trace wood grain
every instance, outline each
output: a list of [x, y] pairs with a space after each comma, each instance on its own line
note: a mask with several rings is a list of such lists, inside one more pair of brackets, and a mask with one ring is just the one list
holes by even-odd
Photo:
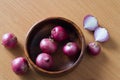
[[[120, 78], [120, 37], [119, 39], [120, 31], [120, 4], [120, 0], [58, 0], [9, 0], [0, 0], [0, 36], [2, 37], [3, 34], [7, 32], [13, 32], [18, 38], [19, 43], [15, 49], [7, 49], [0, 45], [0, 52], [1, 50], [0, 57], [0, 64], [1, 62], [0, 71], [0, 80], [119, 80]], [[102, 49], [102, 51], [100, 55], [95, 57], [90, 56], [86, 54], [83, 59], [81, 63], [71, 72], [68, 74], [59, 77], [55, 77], [43, 76], [43, 75], [36, 72], [31, 68], [28, 73], [22, 76], [19, 76], [14, 73], [11, 69], [11, 61], [16, 57], [20, 56], [24, 56], [24, 52], [23, 48], [25, 40], [26, 34], [29, 29], [33, 24], [39, 20], [46, 19], [44, 18], [56, 16], [63, 17], [64, 17], [71, 20], [77, 24], [81, 29], [85, 36], [87, 44], [89, 42], [95, 41], [94, 40], [92, 33], [87, 31], [83, 29], [83, 25], [82, 24], [84, 16], [88, 14], [91, 14], [95, 16], [96, 16], [99, 21], [99, 24], [104, 27], [107, 28], [110, 34], [110, 39], [109, 41], [105, 43], [101, 43]], [[1, 37], [0, 40], [1, 42]]]

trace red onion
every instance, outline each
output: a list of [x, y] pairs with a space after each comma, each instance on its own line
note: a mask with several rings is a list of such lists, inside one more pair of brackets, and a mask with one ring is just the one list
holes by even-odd
[[36, 61], [36, 63], [38, 67], [45, 69], [47, 69], [47, 70], [51, 68], [53, 65], [53, 59], [49, 54], [45, 53], [41, 53], [37, 56]]
[[65, 55], [70, 56], [74, 56], [78, 53], [79, 49], [78, 45], [74, 42], [69, 42], [63, 47], [63, 51]]
[[109, 33], [108, 33], [107, 29], [100, 27], [99, 27], [95, 30], [94, 35], [95, 41], [103, 42], [108, 41], [109, 37]]
[[67, 39], [68, 37], [68, 35], [65, 29], [61, 26], [58, 26], [54, 27], [51, 31], [51, 38], [52, 38], [57, 41], [59, 41], [59, 42]]
[[40, 44], [40, 48], [42, 51], [42, 52], [50, 54], [54, 53], [57, 49], [57, 45], [54, 41], [53, 39], [45, 38], [41, 40]]
[[17, 42], [17, 37], [12, 33], [7, 33], [3, 35], [2, 40], [2, 45], [3, 45], [8, 48], [12, 48], [16, 46]]
[[27, 60], [23, 57], [19, 57], [15, 59], [12, 61], [12, 70], [17, 74], [21, 75], [27, 72], [28, 68], [29, 68]]
[[84, 17], [83, 24], [84, 28], [88, 30], [93, 31], [98, 27], [98, 23], [97, 19], [93, 16], [92, 15], [88, 15]]
[[92, 42], [88, 44], [88, 50], [89, 54], [95, 56], [99, 54], [101, 50], [101, 49], [100, 45], [96, 42]]

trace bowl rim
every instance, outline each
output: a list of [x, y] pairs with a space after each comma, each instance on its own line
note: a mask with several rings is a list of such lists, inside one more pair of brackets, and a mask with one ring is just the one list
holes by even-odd
[[[74, 67], [79, 63], [82, 58], [85, 51], [85, 46], [86, 46], [85, 42], [85, 38], [80, 28], [79, 29], [79, 25], [78, 27], [75, 23], [68, 19], [61, 17], [50, 17], [46, 18], [42, 20], [40, 20], [33, 24], [31, 28], [29, 29], [25, 38], [25, 43], [24, 48], [25, 56], [27, 59], [29, 64], [30, 63], [32, 66], [33, 67], [41, 72], [49, 74], [58, 74], [68, 71]], [[34, 30], [36, 27], [35, 26], [45, 21], [51, 20], [55, 20], [54, 19], [62, 20], [73, 25], [79, 33], [81, 38], [81, 44], [82, 42], [81, 46], [82, 44], [81, 49], [81, 50], [80, 54], [78, 58], [73, 64], [72, 66], [59, 71], [50, 71], [40, 68], [30, 59], [27, 48], [27, 42], [30, 35], [33, 29]]]

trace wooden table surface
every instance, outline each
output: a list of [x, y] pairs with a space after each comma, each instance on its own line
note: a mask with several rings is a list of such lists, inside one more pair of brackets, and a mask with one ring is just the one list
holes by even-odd
[[[5, 33], [10, 32], [14, 33], [17, 37], [19, 42], [16, 48], [14, 49], [7, 49], [1, 45], [0, 46], [0, 64], [1, 62], [0, 69], [0, 80], [120, 80], [120, 29], [120, 0], [0, 0], [0, 35], [1, 37]], [[71, 72], [65, 75], [58, 77], [54, 77], [44, 76], [40, 74], [39, 74], [32, 69], [30, 69], [28, 73], [22, 76], [19, 76], [14, 73], [11, 68], [11, 61], [15, 58], [19, 56], [24, 56], [24, 52], [23, 48], [26, 34], [29, 29], [34, 23], [38, 21], [46, 18], [55, 16], [64, 17], [71, 20], [77, 24], [81, 29], [84, 34], [86, 41], [86, 43], [94, 41], [93, 34], [88, 31], [84, 29], [82, 24], [84, 16], [88, 14], [91, 14], [95, 16], [96, 16], [99, 21], [99, 24], [104, 27], [107, 28], [110, 34], [110, 39], [109, 41], [105, 43], [101, 43], [102, 50], [99, 56], [93, 57], [86, 54], [85, 55], [81, 63]], [[1, 38], [0, 39], [1, 42]]]

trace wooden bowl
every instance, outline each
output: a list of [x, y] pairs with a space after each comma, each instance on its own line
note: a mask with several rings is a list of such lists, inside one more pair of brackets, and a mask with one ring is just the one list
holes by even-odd
[[[29, 63], [37, 70], [44, 73], [51, 74], [57, 74], [65, 72], [71, 69], [77, 65], [82, 58], [83, 55], [85, 50], [85, 41], [84, 36], [80, 29], [76, 24], [69, 20], [61, 17], [51, 17], [49, 18], [48, 18], [44, 20], [38, 22], [33, 25], [30, 29], [27, 34], [25, 46], [25, 54], [27, 58]], [[69, 35], [70, 38], [71, 39], [60, 43], [59, 46], [59, 50], [58, 48], [57, 52], [52, 55], [53, 58], [55, 63], [54, 62], [54, 66], [49, 70], [46, 70], [39, 67], [35, 64], [35, 62], [37, 55], [41, 53], [42, 52], [39, 47], [39, 42], [40, 44], [41, 39], [50, 37], [51, 29], [56, 26], [59, 25], [65, 28]], [[74, 58], [70, 58], [63, 54], [62, 49], [63, 45], [69, 41], [73, 41], [77, 42], [77, 45], [78, 43], [80, 49], [81, 49], [78, 54]]]

